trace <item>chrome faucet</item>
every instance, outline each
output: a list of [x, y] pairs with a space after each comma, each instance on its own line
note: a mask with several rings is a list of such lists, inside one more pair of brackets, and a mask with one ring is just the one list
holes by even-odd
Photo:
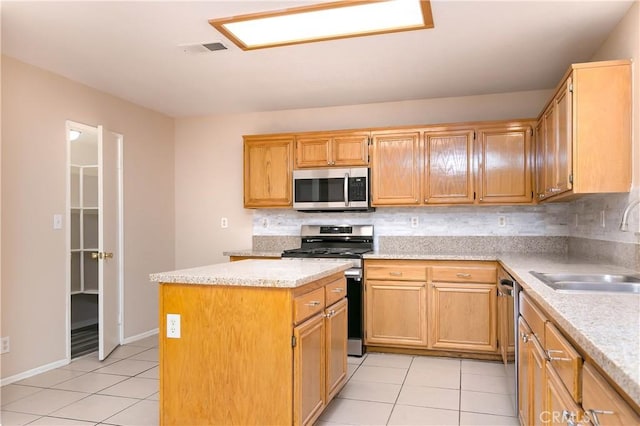
[[620, 231], [624, 231], [624, 232], [628, 231], [628, 216], [631, 210], [640, 203], [640, 199], [639, 199], [629, 203], [626, 207], [623, 213], [622, 218], [620, 225]]

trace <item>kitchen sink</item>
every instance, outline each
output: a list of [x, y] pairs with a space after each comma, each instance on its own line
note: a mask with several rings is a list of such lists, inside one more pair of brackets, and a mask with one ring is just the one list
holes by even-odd
[[552, 273], [544, 273], [533, 271], [529, 271], [533, 276], [539, 279], [549, 287], [559, 292], [600, 292], [640, 294], [640, 275], [624, 274], [574, 274]]

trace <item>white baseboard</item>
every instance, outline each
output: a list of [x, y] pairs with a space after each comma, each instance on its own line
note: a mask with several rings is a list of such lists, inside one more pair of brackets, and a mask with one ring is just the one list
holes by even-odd
[[159, 333], [159, 329], [157, 328], [140, 334], [128, 337], [124, 339], [123, 340], [122, 344], [129, 344], [139, 340], [141, 340], [148, 337], [156, 335]]
[[0, 380], [0, 386], [4, 386], [39, 374], [61, 367], [69, 364], [70, 360], [65, 359], [57, 361], [35, 368]]

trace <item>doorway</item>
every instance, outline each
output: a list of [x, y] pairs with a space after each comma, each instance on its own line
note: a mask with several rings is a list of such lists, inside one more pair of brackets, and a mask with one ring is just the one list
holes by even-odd
[[66, 125], [68, 156], [67, 220], [69, 227], [67, 237], [68, 269], [67, 292], [68, 308], [67, 335], [68, 345], [67, 358], [72, 359], [97, 351], [99, 360], [104, 360], [122, 341], [122, 278], [123, 274], [122, 255], [122, 136], [105, 130], [100, 126], [95, 127], [69, 121]]

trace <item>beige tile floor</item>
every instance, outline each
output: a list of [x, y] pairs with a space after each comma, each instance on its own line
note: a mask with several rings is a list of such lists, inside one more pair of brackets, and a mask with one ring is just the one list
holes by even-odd
[[[349, 381], [321, 416], [315, 426], [348, 425], [519, 425], [511, 406], [506, 379], [502, 365], [498, 363], [442, 358], [370, 353], [361, 358], [349, 357]], [[0, 402], [0, 425], [43, 425], [47, 426], [96, 425], [149, 426], [158, 424], [158, 364], [157, 337], [151, 337], [119, 348], [105, 361], [99, 362], [95, 353], [76, 360], [69, 365], [2, 387]]]

